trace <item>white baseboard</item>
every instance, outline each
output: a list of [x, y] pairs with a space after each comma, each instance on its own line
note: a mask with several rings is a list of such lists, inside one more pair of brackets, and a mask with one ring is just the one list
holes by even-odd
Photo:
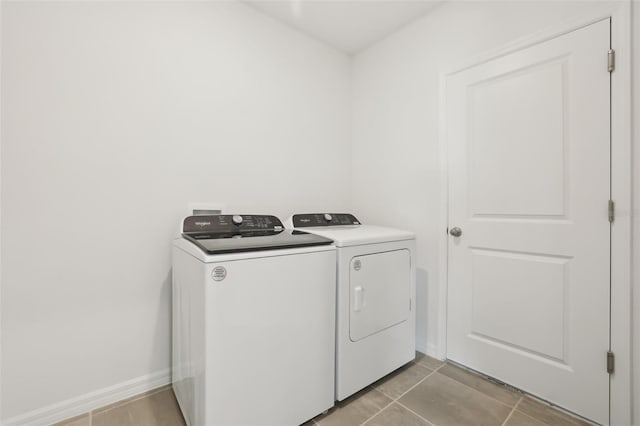
[[436, 345], [432, 343], [426, 341], [426, 339], [416, 338], [416, 350], [429, 356], [436, 359], [440, 359], [438, 353]]
[[430, 356], [437, 359], [440, 359], [438, 355], [438, 351], [436, 345], [432, 343], [428, 343], [426, 346], [426, 351], [425, 353]]
[[3, 426], [45, 426], [86, 413], [99, 408], [171, 383], [171, 369], [166, 369], [127, 381], [44, 407], [2, 421]]

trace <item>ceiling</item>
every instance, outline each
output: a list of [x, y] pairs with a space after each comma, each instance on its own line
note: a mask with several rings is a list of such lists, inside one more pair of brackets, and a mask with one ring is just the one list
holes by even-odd
[[433, 0], [296, 0], [244, 0], [245, 3], [281, 21], [286, 23], [311, 36], [347, 53], [353, 54], [367, 47], [395, 31], [409, 22], [427, 13], [442, 2]]

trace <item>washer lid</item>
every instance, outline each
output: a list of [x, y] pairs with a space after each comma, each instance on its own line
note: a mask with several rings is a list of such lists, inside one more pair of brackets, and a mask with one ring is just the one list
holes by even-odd
[[342, 247], [398, 241], [411, 240], [415, 240], [415, 234], [411, 232], [397, 229], [370, 225], [354, 225], [350, 226], [327, 226], [302, 228], [307, 232], [333, 240], [338, 247]]
[[255, 251], [326, 245], [331, 244], [332, 240], [324, 237], [296, 230], [284, 230], [281, 222], [276, 216], [262, 215], [214, 215], [212, 216], [191, 216], [184, 219], [183, 226], [183, 237], [193, 243], [206, 253], [211, 254], [216, 254]]

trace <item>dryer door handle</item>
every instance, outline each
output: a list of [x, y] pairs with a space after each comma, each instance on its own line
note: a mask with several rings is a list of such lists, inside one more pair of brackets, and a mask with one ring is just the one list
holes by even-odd
[[362, 309], [364, 305], [364, 288], [361, 286], [356, 286], [354, 289], [354, 304], [353, 308], [355, 312], [360, 312]]

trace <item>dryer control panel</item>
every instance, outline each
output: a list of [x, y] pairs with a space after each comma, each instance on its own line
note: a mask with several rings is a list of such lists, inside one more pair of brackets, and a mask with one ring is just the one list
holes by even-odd
[[337, 226], [360, 225], [360, 223], [356, 217], [351, 214], [339, 213], [315, 213], [311, 214], [297, 214], [292, 216], [292, 220], [294, 228], [327, 226]]

